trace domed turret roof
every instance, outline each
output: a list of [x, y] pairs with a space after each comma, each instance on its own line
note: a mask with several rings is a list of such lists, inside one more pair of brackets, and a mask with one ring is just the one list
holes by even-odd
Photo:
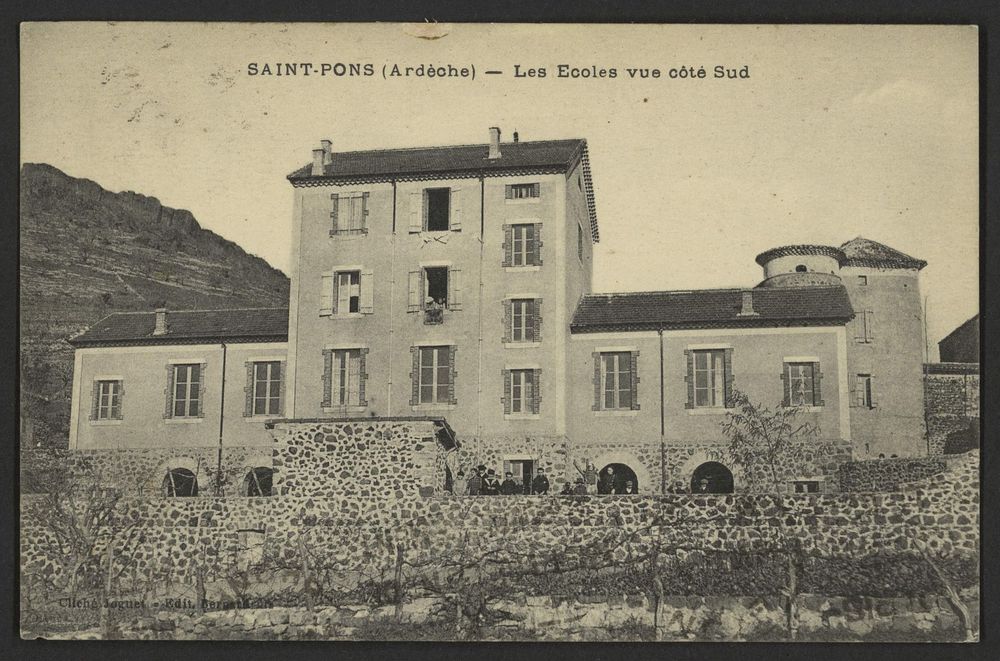
[[817, 255], [826, 256], [837, 260], [839, 264], [843, 264], [847, 257], [841, 249], [830, 246], [810, 244], [795, 244], [782, 246], [770, 249], [757, 255], [756, 262], [758, 265], [763, 266], [768, 262], [776, 258], [791, 255]]

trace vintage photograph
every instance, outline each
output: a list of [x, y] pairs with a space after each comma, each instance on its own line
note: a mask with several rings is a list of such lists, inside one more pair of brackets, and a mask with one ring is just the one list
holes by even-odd
[[22, 639], [784, 642], [978, 642], [980, 634], [979, 30], [973, 25], [646, 25], [23, 22], [20, 33], [20, 634]]

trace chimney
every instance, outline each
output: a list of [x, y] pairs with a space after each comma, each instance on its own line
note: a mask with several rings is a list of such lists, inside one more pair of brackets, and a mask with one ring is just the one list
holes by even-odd
[[321, 141], [322, 148], [324, 152], [324, 156], [323, 161], [324, 165], [328, 165], [332, 163], [332, 141], [328, 139], [325, 139]]
[[324, 150], [322, 148], [312, 149], [313, 159], [311, 173], [312, 176], [321, 176], [325, 174], [324, 168], [325, 154]]
[[516, 129], [513, 133], [512, 137], [514, 143], [518, 143], [519, 141], [519, 135]]
[[753, 307], [753, 290], [742, 290], [742, 306], [741, 310], [737, 315], [741, 317], [750, 316], [759, 316], [759, 313], [756, 312]]
[[498, 159], [501, 157], [500, 144], [500, 138], [501, 132], [499, 127], [492, 127], [489, 129], [490, 135], [490, 141], [488, 157], [490, 159]]
[[155, 327], [153, 333], [154, 336], [161, 336], [167, 334], [168, 330], [167, 325], [167, 308], [158, 308], [155, 312], [156, 315], [155, 320]]

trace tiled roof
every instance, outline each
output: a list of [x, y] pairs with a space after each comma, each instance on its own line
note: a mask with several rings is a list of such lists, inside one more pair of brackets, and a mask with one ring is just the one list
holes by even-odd
[[840, 249], [845, 253], [847, 260], [844, 265], [853, 266], [863, 266], [881, 268], [911, 268], [919, 270], [926, 266], [928, 262], [913, 257], [880, 243], [862, 237], [858, 237], [841, 245]]
[[828, 246], [808, 244], [782, 246], [770, 249], [757, 255], [756, 260], [757, 264], [763, 266], [769, 261], [775, 258], [790, 255], [823, 255], [835, 259], [841, 264], [846, 258], [845, 254], [840, 249]]
[[687, 291], [666, 291], [587, 295], [579, 302], [571, 324], [571, 333], [635, 330], [764, 327], [805, 325], [840, 325], [851, 319], [854, 313], [846, 289], [841, 285], [827, 286], [752, 289], [754, 316], [741, 316], [743, 289], [718, 289]]
[[593, 237], [595, 243], [599, 238], [586, 139], [565, 139], [558, 140], [506, 142], [500, 144], [501, 158], [488, 159], [489, 145], [485, 144], [389, 149], [332, 153], [331, 163], [324, 165], [324, 175], [313, 176], [311, 163], [288, 175], [288, 179], [296, 186], [332, 183], [381, 182], [396, 180], [444, 179], [462, 176], [497, 176], [567, 172], [582, 161]]
[[153, 336], [156, 312], [114, 313], [104, 318], [82, 333], [70, 339], [69, 343], [76, 346], [185, 344], [215, 341], [242, 342], [287, 342], [288, 322], [288, 308], [247, 308], [220, 310], [180, 310], [167, 312], [167, 333], [159, 336]]

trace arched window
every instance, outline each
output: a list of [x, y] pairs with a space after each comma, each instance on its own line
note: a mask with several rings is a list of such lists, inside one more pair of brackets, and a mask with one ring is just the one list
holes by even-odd
[[798, 272], [807, 272], [808, 269], [807, 269], [806, 265], [800, 264], [795, 267], [795, 271]]
[[249, 497], [268, 496], [272, 495], [273, 469], [268, 467], [256, 467], [249, 472], [244, 482], [244, 493]]
[[691, 481], [691, 493], [734, 493], [734, 484], [732, 472], [722, 464], [717, 462], [706, 462], [697, 467], [693, 473]]
[[166, 496], [171, 497], [185, 497], [196, 496], [198, 493], [198, 488], [196, 475], [190, 470], [183, 468], [175, 468], [168, 471], [163, 483], [163, 491]]
[[636, 474], [628, 465], [620, 463], [612, 463], [603, 467], [598, 474], [597, 490], [599, 494], [621, 494], [638, 493], [639, 486]]

